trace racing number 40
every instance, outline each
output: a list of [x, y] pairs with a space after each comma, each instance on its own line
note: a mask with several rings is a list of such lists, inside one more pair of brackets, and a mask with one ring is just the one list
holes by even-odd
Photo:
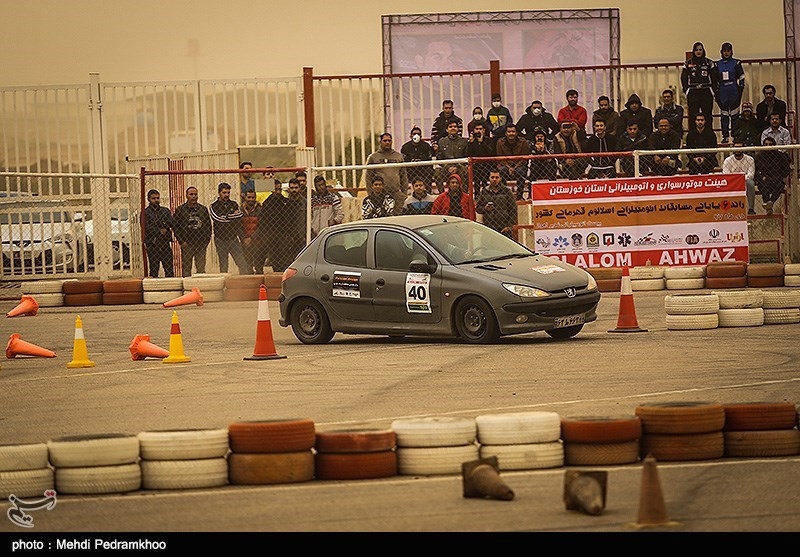
[[409, 299], [418, 300], [425, 300], [427, 297], [426, 287], [423, 285], [414, 285], [410, 287], [407, 295]]

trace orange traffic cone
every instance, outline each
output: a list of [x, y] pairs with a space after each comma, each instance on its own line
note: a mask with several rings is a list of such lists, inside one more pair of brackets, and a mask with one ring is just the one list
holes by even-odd
[[95, 362], [88, 360], [88, 353], [83, 330], [81, 317], [77, 315], [75, 328], [73, 354], [73, 359], [67, 364], [67, 368], [76, 368], [91, 367], [95, 366]]
[[680, 523], [672, 521], [668, 518], [655, 459], [650, 453], [643, 461], [643, 470], [641, 484], [640, 499], [637, 522], [633, 525], [638, 528], [661, 526], [675, 526]]
[[195, 286], [191, 291], [183, 295], [163, 303], [163, 307], [167, 308], [185, 305], [195, 304], [198, 306], [203, 306], [203, 297], [201, 291]]
[[621, 279], [620, 302], [618, 317], [617, 327], [607, 332], [647, 332], [647, 329], [643, 329], [639, 327], [636, 315], [629, 271], [628, 267], [623, 267], [623, 271]]
[[150, 335], [136, 335], [129, 347], [132, 356], [132, 360], [144, 360], [148, 357], [157, 358], [161, 359], [166, 358], [170, 355], [168, 351], [150, 342]]
[[278, 355], [274, 343], [269, 313], [268, 300], [265, 286], [262, 284], [260, 287], [258, 309], [256, 340], [253, 356], [242, 358], [245, 360], [257, 360], [280, 359], [286, 358], [286, 356]]
[[177, 312], [173, 311], [170, 334], [169, 355], [161, 361], [164, 363], [182, 363], [189, 362], [190, 358], [184, 354], [184, 350], [179, 322]]
[[7, 317], [26, 316], [36, 316], [39, 306], [34, 297], [29, 295], [23, 295], [20, 300], [19, 304], [17, 306], [7, 313]]
[[19, 355], [53, 358], [57, 356], [55, 352], [45, 349], [31, 343], [21, 340], [21, 334], [15, 333], [10, 336], [6, 351], [6, 356], [9, 360]]

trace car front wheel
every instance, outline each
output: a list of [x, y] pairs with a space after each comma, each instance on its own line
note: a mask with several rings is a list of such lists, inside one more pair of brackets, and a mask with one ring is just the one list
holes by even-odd
[[569, 327], [559, 328], [545, 331], [548, 335], [555, 339], [565, 339], [573, 337], [577, 335], [583, 328], [583, 324]]
[[334, 332], [331, 327], [329, 319], [325, 311], [317, 301], [307, 298], [299, 300], [293, 304], [291, 314], [291, 325], [293, 332], [298, 340], [305, 344], [324, 344], [330, 341], [334, 337]]
[[478, 296], [466, 296], [457, 304], [455, 315], [455, 323], [458, 334], [466, 343], [481, 344], [488, 344], [497, 341], [500, 335], [499, 327], [493, 311], [487, 302]]

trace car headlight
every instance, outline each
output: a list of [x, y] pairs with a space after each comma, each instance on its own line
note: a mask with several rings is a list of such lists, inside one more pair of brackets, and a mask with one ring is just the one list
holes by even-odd
[[588, 277], [588, 281], [587, 290], [596, 290], [597, 288], [597, 284], [595, 278], [591, 274], [587, 272]]
[[503, 283], [503, 287], [511, 293], [521, 297], [530, 298], [536, 298], [547, 297], [551, 294], [547, 292], [530, 286], [510, 283]]

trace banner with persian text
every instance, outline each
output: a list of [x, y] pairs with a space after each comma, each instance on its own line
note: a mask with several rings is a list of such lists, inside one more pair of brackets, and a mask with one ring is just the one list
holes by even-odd
[[583, 267], [614, 267], [652, 265], [668, 266], [699, 265], [728, 260], [748, 261], [748, 244], [746, 186], [743, 174], [716, 174], [550, 182], [533, 183], [532, 209], [535, 244], [537, 252]]

